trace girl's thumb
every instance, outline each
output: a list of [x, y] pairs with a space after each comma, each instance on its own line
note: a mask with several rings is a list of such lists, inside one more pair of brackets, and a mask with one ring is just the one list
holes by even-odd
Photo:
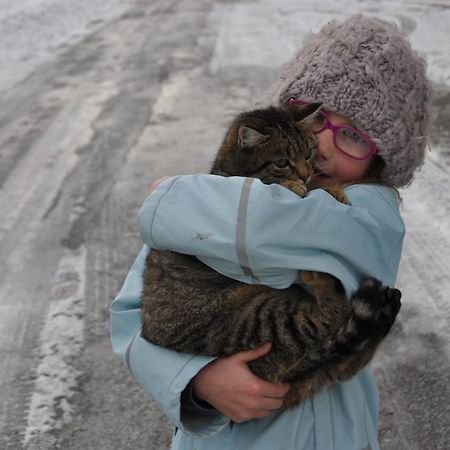
[[240, 361], [246, 362], [254, 360], [259, 358], [270, 352], [272, 346], [272, 342], [268, 342], [255, 349], [240, 352], [238, 353]]

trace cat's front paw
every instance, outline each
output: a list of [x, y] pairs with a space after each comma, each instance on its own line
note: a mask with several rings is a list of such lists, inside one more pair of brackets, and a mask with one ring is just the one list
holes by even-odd
[[357, 329], [363, 335], [367, 337], [373, 337], [377, 336], [382, 338], [386, 336], [391, 328], [401, 307], [401, 292], [397, 289], [386, 286], [379, 281], [373, 278], [369, 278], [362, 282], [358, 290], [352, 296], [350, 301]]
[[330, 187], [326, 188], [322, 188], [332, 196], [338, 201], [344, 204], [348, 204], [349, 203], [348, 199], [346, 195], [342, 189], [338, 187]]
[[280, 184], [298, 195], [302, 197], [306, 194], [307, 188], [305, 184], [299, 180], [281, 180]]

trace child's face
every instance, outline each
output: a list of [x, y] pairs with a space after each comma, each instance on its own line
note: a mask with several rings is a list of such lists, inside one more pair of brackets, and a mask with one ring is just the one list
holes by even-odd
[[[336, 184], [340, 184], [360, 180], [365, 175], [374, 155], [371, 155], [365, 159], [355, 159], [347, 155], [338, 149], [334, 144], [333, 133], [331, 129], [326, 129], [315, 135], [318, 145], [317, 156], [315, 166], [315, 172], [309, 184], [309, 188], [315, 188], [328, 187]], [[349, 120], [338, 114], [327, 111], [330, 122], [334, 125], [346, 125], [353, 126]]]

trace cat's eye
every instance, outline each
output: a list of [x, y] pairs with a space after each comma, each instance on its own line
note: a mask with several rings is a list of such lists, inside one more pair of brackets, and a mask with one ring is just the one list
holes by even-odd
[[284, 168], [288, 166], [289, 165], [289, 161], [286, 159], [281, 159], [274, 162], [274, 164], [279, 168]]

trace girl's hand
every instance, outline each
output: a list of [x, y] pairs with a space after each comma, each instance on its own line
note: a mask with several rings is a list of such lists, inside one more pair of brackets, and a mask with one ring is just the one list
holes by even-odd
[[237, 353], [229, 357], [219, 358], [206, 366], [195, 376], [193, 386], [195, 395], [200, 399], [209, 403], [226, 416], [236, 423], [267, 416], [274, 410], [279, 409], [282, 405], [284, 397], [289, 389], [289, 384], [276, 384], [268, 382], [254, 375], [248, 367], [247, 362], [257, 359], [269, 352], [271, 348], [271, 343], [267, 343], [256, 349]]
[[171, 177], [167, 176], [164, 176], [162, 177], [161, 177], [152, 182], [149, 187], [147, 192], [147, 196], [148, 196], [164, 181], [169, 178]]

